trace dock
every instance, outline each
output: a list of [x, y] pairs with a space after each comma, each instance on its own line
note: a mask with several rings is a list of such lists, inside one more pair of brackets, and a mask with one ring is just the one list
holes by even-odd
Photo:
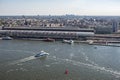
[[88, 45], [94, 45], [101, 46], [105, 46], [116, 47], [120, 47], [120, 45], [110, 44], [103, 44], [97, 43], [93, 43]]

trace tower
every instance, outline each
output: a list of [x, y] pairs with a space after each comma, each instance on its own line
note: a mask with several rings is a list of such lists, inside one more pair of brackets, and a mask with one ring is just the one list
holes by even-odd
[[118, 30], [118, 22], [114, 20], [113, 22], [112, 20], [112, 26], [113, 32], [117, 32]]

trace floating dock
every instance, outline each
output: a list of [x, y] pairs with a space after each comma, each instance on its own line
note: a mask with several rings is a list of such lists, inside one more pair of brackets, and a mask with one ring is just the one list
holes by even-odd
[[88, 45], [93, 45], [104, 46], [116, 47], [120, 47], [120, 45], [110, 44], [103, 44], [97, 43], [93, 43]]

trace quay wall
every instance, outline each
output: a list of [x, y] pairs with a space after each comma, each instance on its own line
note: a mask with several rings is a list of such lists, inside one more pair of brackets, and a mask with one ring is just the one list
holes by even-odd
[[92, 32], [74, 32], [70, 31], [72, 32], [68, 31], [41, 31], [27, 30], [0, 30], [0, 35], [3, 36], [3, 35], [6, 36], [10, 36], [14, 38], [49, 38], [47, 37], [52, 38], [59, 38], [63, 39], [67, 38], [72, 39], [77, 39], [83, 37], [88, 37], [92, 36], [90, 37], [94, 36], [94, 33]]

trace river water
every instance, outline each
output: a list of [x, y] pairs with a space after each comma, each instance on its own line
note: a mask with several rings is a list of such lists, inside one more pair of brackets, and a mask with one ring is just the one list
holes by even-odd
[[[73, 45], [63, 43], [58, 41], [59, 42], [49, 42], [35, 41], [19, 40], [15, 40], [5, 41], [1, 40], [0, 43], [0, 80], [120, 80], [120, 48], [118, 47], [101, 46], [82, 44], [71, 44]], [[34, 57], [34, 55], [40, 52], [42, 50], [43, 50], [51, 54], [48, 57], [39, 59]], [[68, 70], [68, 74], [65, 74], [65, 70], [67, 69]]]

